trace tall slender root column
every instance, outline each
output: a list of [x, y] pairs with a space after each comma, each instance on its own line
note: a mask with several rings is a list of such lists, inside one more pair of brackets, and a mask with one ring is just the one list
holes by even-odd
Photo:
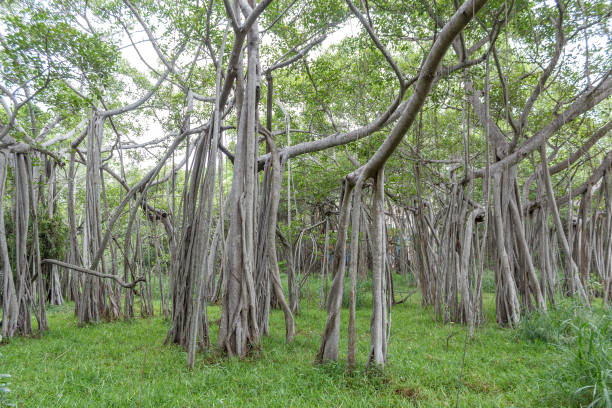
[[385, 269], [385, 260], [386, 246], [384, 214], [384, 167], [377, 171], [376, 178], [373, 205], [372, 239], [374, 243], [372, 278], [372, 311], [370, 328], [371, 340], [370, 351], [367, 365], [369, 368], [372, 364], [380, 368], [384, 368], [387, 360], [387, 352], [389, 321], [388, 317], [389, 309], [387, 302], [387, 285]]
[[246, 87], [244, 88], [239, 74], [236, 83], [237, 105], [241, 104], [239, 117], [231, 196], [231, 219], [229, 231], [228, 256], [228, 265], [225, 278], [226, 284], [223, 295], [222, 312], [219, 328], [218, 346], [223, 349], [230, 355], [245, 356], [250, 349], [259, 345], [260, 333], [257, 321], [257, 305], [254, 281], [254, 262], [255, 256], [254, 243], [256, 234], [254, 212], [255, 204], [257, 161], [257, 140], [256, 127], [258, 123], [257, 112], [257, 99], [260, 81], [259, 62], [259, 43], [258, 26], [256, 22], [251, 27], [247, 36], [247, 50], [248, 54]]

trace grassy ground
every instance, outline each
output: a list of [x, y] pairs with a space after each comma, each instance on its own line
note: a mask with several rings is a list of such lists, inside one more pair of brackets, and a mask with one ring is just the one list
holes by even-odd
[[[137, 319], [77, 328], [71, 304], [49, 309], [50, 331], [41, 339], [14, 339], [0, 347], [0, 373], [11, 373], [11, 401], [22, 407], [217, 407], [266, 406], [283, 407], [304, 406], [387, 407], [391, 406], [440, 407], [549, 407], [565, 406], [568, 402], [547, 398], [554, 383], [547, 379], [560, 354], [554, 347], [541, 343], [525, 343], [512, 331], [498, 328], [494, 323], [493, 295], [486, 295], [487, 322], [467, 345], [462, 376], [465, 330], [461, 327], [434, 322], [430, 312], [422, 309], [416, 294], [410, 302], [393, 307], [388, 369], [384, 374], [365, 376], [363, 370], [369, 345], [369, 325], [370, 307], [364, 295], [357, 313], [358, 365], [362, 370], [347, 374], [345, 363], [347, 313], [342, 315], [341, 363], [321, 366], [313, 364], [326, 314], [318, 309], [318, 300], [314, 295], [302, 301], [302, 313], [296, 318], [297, 336], [293, 344], [285, 345], [283, 315], [275, 309], [271, 316], [271, 336], [263, 338], [261, 350], [245, 360], [228, 359], [209, 353], [199, 354], [195, 368], [189, 371], [185, 365], [186, 353], [178, 347], [163, 345], [168, 323], [162, 318]], [[209, 307], [209, 315], [214, 343], [219, 315], [219, 307]]]

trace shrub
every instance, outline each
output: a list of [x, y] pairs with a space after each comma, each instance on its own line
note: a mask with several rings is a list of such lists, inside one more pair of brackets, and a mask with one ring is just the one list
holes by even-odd
[[533, 313], [524, 316], [518, 329], [518, 335], [527, 341], [532, 342], [539, 341], [547, 343], [551, 343], [558, 340], [559, 332], [559, 328], [556, 323], [551, 317], [550, 315], [541, 313]]
[[537, 341], [559, 345], [565, 345], [575, 342], [576, 332], [575, 334], [574, 326], [590, 319], [591, 312], [572, 300], [568, 299], [558, 305], [547, 313], [535, 312], [527, 314], [523, 317], [520, 325], [518, 329], [517, 334], [525, 340], [531, 342]]
[[[370, 277], [366, 279], [358, 279], [356, 283], [356, 309], [359, 309], [370, 306], [371, 295], [372, 289], [372, 281]], [[349, 307], [350, 289], [350, 280], [346, 278], [345, 283], [345, 289], [343, 294], [342, 307], [347, 308]]]
[[485, 293], [495, 293], [496, 290], [495, 275], [494, 271], [487, 269], [486, 268], [483, 272], [482, 281], [482, 291]]

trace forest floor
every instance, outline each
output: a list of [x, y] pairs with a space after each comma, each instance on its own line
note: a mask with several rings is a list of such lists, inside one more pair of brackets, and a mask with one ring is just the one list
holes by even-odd
[[[369, 344], [370, 307], [367, 297], [361, 294], [357, 312], [357, 372], [347, 372], [345, 360], [348, 312], [343, 309], [340, 364], [313, 365], [326, 316], [325, 312], [318, 309], [318, 298], [314, 294], [302, 300], [302, 311], [296, 319], [297, 337], [291, 345], [285, 344], [283, 315], [280, 310], [272, 310], [270, 322], [271, 336], [264, 337], [260, 349], [244, 360], [230, 359], [212, 353], [199, 353], [194, 370], [186, 369], [186, 354], [180, 347], [163, 345], [169, 323], [162, 317], [113, 322], [78, 328], [71, 304], [49, 308], [50, 331], [41, 338], [13, 339], [0, 347], [0, 373], [10, 373], [10, 401], [21, 407], [228, 407], [258, 406], [291, 407], [297, 406], [394, 407], [550, 407], [567, 406], [567, 401], [555, 400], [554, 369], [562, 354], [554, 346], [523, 341], [516, 331], [499, 328], [495, 323], [493, 294], [485, 294], [486, 323], [476, 330], [474, 338], [466, 344], [465, 328], [457, 325], [444, 325], [433, 320], [432, 311], [421, 308], [418, 293], [405, 303], [393, 306], [388, 368], [384, 373], [365, 375], [364, 370]], [[209, 311], [213, 344], [216, 336], [219, 306], [210, 306]]]

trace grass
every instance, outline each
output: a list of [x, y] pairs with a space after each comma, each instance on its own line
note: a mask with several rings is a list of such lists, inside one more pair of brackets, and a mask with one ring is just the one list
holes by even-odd
[[[547, 343], [522, 340], [515, 332], [497, 327], [494, 320], [493, 295], [486, 293], [487, 322], [467, 345], [464, 372], [460, 377], [465, 336], [464, 327], [434, 322], [430, 311], [422, 309], [417, 294], [409, 302], [393, 307], [388, 369], [383, 374], [365, 375], [363, 369], [369, 345], [369, 298], [357, 311], [357, 343], [358, 371], [347, 372], [345, 363], [348, 310], [343, 310], [339, 364], [313, 365], [325, 319], [325, 312], [318, 310], [318, 296], [313, 293], [302, 300], [302, 313], [296, 318], [297, 336], [293, 344], [285, 345], [283, 314], [277, 310], [271, 311], [271, 335], [262, 339], [261, 349], [244, 360], [228, 359], [213, 352], [199, 354], [193, 371], [186, 368], [186, 353], [178, 347], [162, 345], [169, 323], [160, 317], [108, 323], [78, 328], [70, 304], [49, 309], [50, 331], [41, 339], [16, 338], [1, 346], [0, 373], [12, 374], [10, 400], [20, 407], [237, 407], [244, 406], [289, 407], [307, 406], [386, 407], [453, 407], [458, 393], [460, 407], [566, 407], [568, 401], [550, 391], [556, 384], [548, 379], [555, 362], [563, 355], [561, 350]], [[213, 342], [216, 338], [219, 308], [213, 305], [209, 310]]]
[[521, 337], [532, 342], [550, 343], [559, 349], [563, 355], [556, 364], [552, 378], [558, 385], [552, 393], [558, 396], [568, 398], [572, 407], [605, 408], [612, 408], [612, 315], [609, 308], [604, 308], [598, 301], [589, 309], [570, 299], [567, 299], [547, 314], [535, 313], [524, 318], [517, 333]]

